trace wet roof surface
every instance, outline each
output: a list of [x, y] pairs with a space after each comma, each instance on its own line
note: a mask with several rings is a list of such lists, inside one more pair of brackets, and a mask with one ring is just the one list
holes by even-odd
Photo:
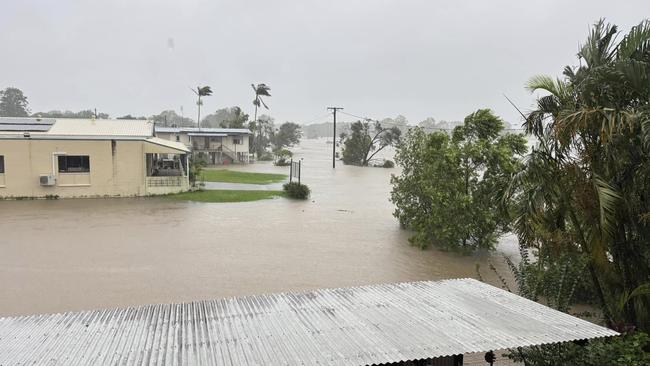
[[618, 335], [615, 332], [472, 279], [460, 279], [320, 290], [298, 293], [285, 293], [185, 303], [7, 318], [0, 319], [0, 364], [6, 365], [30, 363], [139, 365], [143, 364], [274, 365], [309, 365], [313, 364], [350, 365], [377, 364], [551, 343]]

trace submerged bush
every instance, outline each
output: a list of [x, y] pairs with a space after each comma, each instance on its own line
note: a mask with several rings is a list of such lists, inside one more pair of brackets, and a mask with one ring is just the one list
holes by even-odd
[[395, 166], [394, 162], [390, 160], [385, 160], [382, 166], [384, 168], [394, 168]]
[[286, 193], [288, 197], [298, 199], [303, 199], [303, 200], [308, 198], [310, 194], [310, 190], [307, 185], [296, 182], [292, 182], [284, 184], [283, 188]]
[[286, 149], [280, 149], [274, 153], [275, 157], [274, 165], [279, 166], [289, 166], [290, 164], [290, 159], [292, 158], [293, 154], [292, 152]]
[[258, 160], [261, 161], [272, 161], [274, 160], [274, 156], [272, 153], [268, 152], [264, 152], [261, 156], [258, 157]]

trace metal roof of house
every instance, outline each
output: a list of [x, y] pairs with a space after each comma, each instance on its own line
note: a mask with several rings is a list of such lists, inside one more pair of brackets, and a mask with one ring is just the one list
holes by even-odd
[[[71, 119], [65, 118], [47, 119], [25, 118], [0, 118], [0, 138], [16, 138], [16, 136], [22, 136], [24, 132], [29, 132], [32, 138], [82, 139], [113, 138], [117, 139], [124, 138], [144, 138], [153, 137], [153, 122], [145, 120], [120, 120], [98, 119]], [[7, 129], [3, 129], [2, 126], [7, 126]]]
[[209, 365], [356, 365], [377, 364], [551, 343], [618, 335], [615, 332], [472, 279], [433, 281], [319, 290], [299, 293], [284, 293], [177, 304], [155, 305], [127, 308], [5, 318], [0, 319], [0, 365], [43, 363], [74, 365], [79, 364], [162, 365], [200, 364]]
[[230, 134], [251, 134], [251, 131], [245, 128], [207, 128], [187, 127], [171, 127], [155, 126], [155, 132], [160, 133], [183, 133], [206, 134], [213, 133]]
[[188, 136], [197, 136], [216, 137], [225, 137], [229, 135], [225, 133], [221, 133], [201, 132], [191, 132], [193, 133], [188, 133]]
[[56, 121], [48, 133], [55, 135], [72, 135], [95, 136], [129, 136], [148, 137], [153, 136], [153, 122], [145, 120], [119, 120], [97, 119], [56, 119]]

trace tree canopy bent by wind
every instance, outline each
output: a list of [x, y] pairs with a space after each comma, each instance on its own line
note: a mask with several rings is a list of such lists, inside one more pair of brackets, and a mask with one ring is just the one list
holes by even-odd
[[508, 221], [501, 208], [499, 192], [506, 189], [510, 178], [520, 167], [519, 156], [527, 151], [523, 135], [503, 134], [503, 122], [488, 109], [481, 109], [467, 116], [463, 124], [455, 128], [450, 136], [446, 131], [429, 133], [419, 127], [410, 130], [397, 148], [396, 161], [402, 168], [400, 176], [393, 176], [391, 180], [392, 185], [391, 200], [396, 206], [394, 214], [399, 220], [402, 226], [413, 230], [412, 243], [423, 248], [433, 244], [439, 247], [465, 251], [494, 248], [499, 236], [508, 230]]
[[342, 133], [341, 138], [343, 142], [342, 159], [344, 163], [350, 165], [367, 166], [372, 159], [381, 151], [390, 146], [394, 146], [399, 142], [401, 135], [401, 130], [397, 127], [383, 127], [381, 123], [377, 121], [373, 123], [368, 120], [366, 121], [358, 121], [350, 125], [350, 134]]

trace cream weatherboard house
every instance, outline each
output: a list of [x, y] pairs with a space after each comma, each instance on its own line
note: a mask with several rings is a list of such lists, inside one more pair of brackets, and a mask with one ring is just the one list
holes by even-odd
[[153, 122], [144, 120], [62, 119], [20, 118], [0, 118], [0, 198], [83, 197], [143, 196], [181, 192], [189, 189], [188, 170], [188, 149], [184, 144], [155, 137]]
[[192, 153], [202, 156], [210, 165], [214, 165], [238, 163], [247, 163], [251, 161], [249, 150], [249, 137], [251, 133], [248, 129], [230, 128], [208, 128], [186, 127], [169, 127], [155, 126], [155, 133], [157, 137], [171, 141], [182, 143], [193, 151]]

